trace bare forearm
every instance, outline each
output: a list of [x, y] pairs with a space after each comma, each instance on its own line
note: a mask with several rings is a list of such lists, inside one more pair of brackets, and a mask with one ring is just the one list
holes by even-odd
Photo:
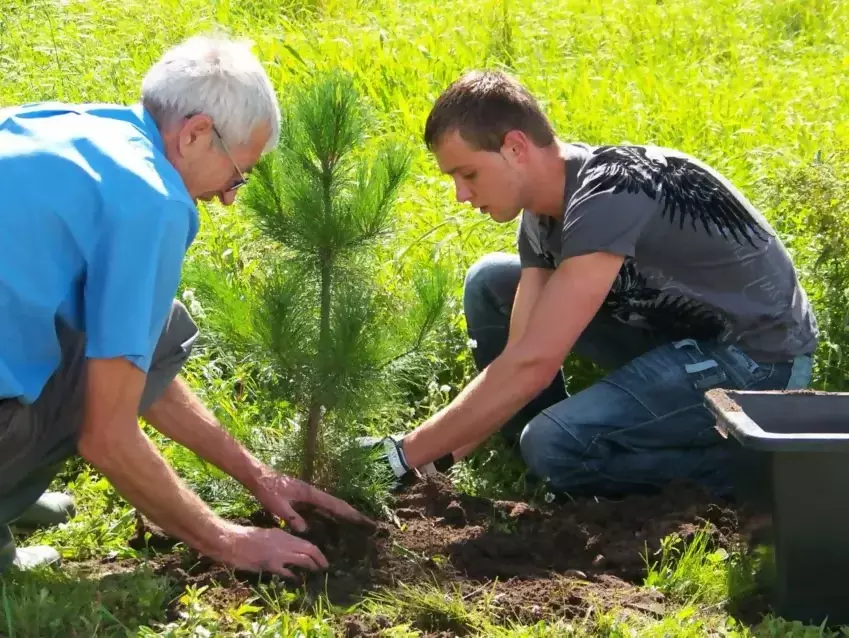
[[458, 462], [471, 454], [476, 449], [487, 440], [489, 436], [488, 434], [472, 442], [468, 443], [453, 451], [452, 456], [454, 462]]
[[252, 455], [233, 437], [222, 428], [215, 417], [194, 394], [185, 382], [178, 378], [167, 387], [163, 394], [143, 416], [149, 422], [159, 431], [173, 440], [191, 450], [199, 456], [228, 474], [250, 489], [254, 487], [265, 471], [263, 464]]
[[523, 363], [503, 355], [497, 359], [464, 389], [452, 403], [405, 437], [404, 450], [408, 463], [415, 468], [432, 461], [449, 452], [461, 451], [466, 453], [494, 432], [534, 396], [547, 373], [528, 363]]
[[598, 311], [616, 279], [624, 259], [622, 255], [598, 252], [567, 259], [552, 274], [536, 269], [527, 269], [522, 273], [510, 329], [516, 331], [502, 353], [447, 408], [405, 437], [403, 448], [409, 465], [418, 467], [454, 450], [467, 451], [474, 444], [493, 432], [550, 383], [560, 365], [586, 327]]
[[[540, 268], [525, 268], [519, 281], [510, 317], [510, 324], [505, 351], [514, 349], [525, 333], [525, 329], [534, 306], [542, 290], [550, 278], [552, 271]], [[478, 436], [472, 436], [464, 430], [464, 434], [470, 435], [464, 438], [464, 443], [453, 451], [454, 460], [458, 461], [472, 453], [480, 444], [487, 440], [495, 428], [491, 427], [478, 428]], [[499, 370], [494, 373], [495, 378], [521, 373], [517, 366], [507, 366], [512, 369], [503, 374], [498, 374], [504, 367], [505, 362], [503, 358], [498, 363]], [[496, 378], [495, 382], [491, 381], [485, 385], [492, 387], [498, 387]]]
[[225, 523], [215, 515], [203, 501], [184, 485], [142, 431], [137, 427], [130, 430], [124, 430], [121, 434], [101, 435], [96, 439], [81, 439], [79, 449], [82, 456], [100, 471], [129, 502], [168, 533], [204, 553], [214, 556], [218, 553]]

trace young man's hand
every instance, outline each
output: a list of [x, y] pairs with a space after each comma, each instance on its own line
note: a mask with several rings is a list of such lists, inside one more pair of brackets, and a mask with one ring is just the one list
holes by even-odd
[[429, 463], [419, 468], [411, 468], [407, 462], [403, 449], [403, 435], [395, 434], [383, 437], [361, 437], [357, 441], [361, 448], [373, 450], [378, 454], [376, 461], [387, 468], [396, 479], [394, 490], [399, 491], [413, 484], [418, 477], [424, 475], [432, 475], [445, 472], [454, 464], [453, 454], [447, 454], [433, 463]]

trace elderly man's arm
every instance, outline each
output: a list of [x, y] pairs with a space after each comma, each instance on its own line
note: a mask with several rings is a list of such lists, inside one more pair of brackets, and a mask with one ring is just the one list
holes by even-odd
[[146, 376], [126, 359], [110, 359], [92, 359], [88, 362], [84, 420], [78, 443], [79, 454], [102, 472], [125, 498], [167, 532], [207, 555], [239, 568], [277, 572], [289, 576], [293, 574], [283, 566], [289, 564], [315, 569], [327, 567], [326, 558], [310, 543], [287, 534], [279, 529], [264, 530], [242, 527], [229, 523], [214, 514], [207, 505], [181, 482], [139, 427], [136, 414]]
[[292, 503], [309, 503], [325, 510], [333, 515], [359, 523], [370, 524], [369, 520], [345, 502], [335, 498], [301, 481], [279, 474], [263, 464], [222, 428], [214, 416], [203, 404], [183, 380], [177, 378], [168, 386], [163, 394], [143, 416], [159, 431], [197, 454], [236, 479], [252, 492], [265, 507], [282, 518], [300, 532], [306, 528], [305, 522], [292, 507]]
[[261, 481], [266, 469], [262, 463], [250, 453], [233, 437], [220, 427], [214, 416], [193, 393], [184, 380], [178, 377], [169, 384], [161, 395], [142, 416], [161, 433], [194, 452], [202, 458], [236, 479], [248, 489], [253, 490]]

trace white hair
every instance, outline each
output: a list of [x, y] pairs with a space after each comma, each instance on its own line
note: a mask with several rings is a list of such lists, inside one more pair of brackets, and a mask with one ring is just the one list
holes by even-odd
[[280, 110], [275, 92], [268, 76], [259, 61], [251, 51], [251, 43], [207, 36], [195, 36], [169, 49], [149, 70], [142, 81], [142, 103], [161, 127], [183, 118], [200, 113], [208, 115], [228, 146], [246, 144], [258, 126], [268, 125], [271, 133], [263, 152], [268, 152], [276, 146], [280, 127]]

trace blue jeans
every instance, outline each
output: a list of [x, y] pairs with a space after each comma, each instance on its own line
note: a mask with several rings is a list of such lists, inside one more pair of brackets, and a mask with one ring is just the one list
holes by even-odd
[[[779, 363], [755, 362], [736, 346], [681, 338], [675, 340], [658, 332], [629, 327], [600, 311], [581, 335], [571, 352], [587, 358], [609, 372], [601, 381], [569, 397], [561, 374], [501, 428], [507, 439], [519, 437], [521, 454], [531, 473], [547, 482], [555, 492], [612, 496], [656, 490], [676, 480], [691, 480], [720, 495], [732, 491], [728, 465], [738, 447], [733, 440], [723, 438], [714, 428], [715, 419], [704, 403], [704, 393], [711, 388], [774, 390], [807, 387], [811, 377], [811, 358], [806, 356]], [[518, 256], [497, 253], [485, 256], [470, 269], [465, 281], [464, 308], [470, 338], [476, 343], [472, 353], [480, 371], [500, 354], [507, 341], [511, 311], [521, 271]]]

